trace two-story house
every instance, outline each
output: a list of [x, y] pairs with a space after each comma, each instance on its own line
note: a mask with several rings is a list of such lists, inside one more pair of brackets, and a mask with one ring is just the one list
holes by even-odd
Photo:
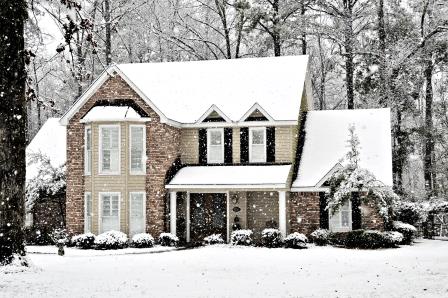
[[292, 56], [212, 61], [128, 64], [110, 66], [61, 118], [60, 123], [67, 126], [67, 228], [74, 233], [92, 232], [97, 234], [110, 230], [119, 230], [129, 234], [148, 232], [155, 236], [164, 231], [169, 231], [188, 241], [200, 241], [204, 237], [218, 232], [228, 239], [233, 228], [253, 229], [257, 238], [265, 227], [277, 227], [284, 235], [294, 231], [309, 233], [320, 227], [343, 230], [352, 228], [352, 208], [362, 208], [362, 226], [381, 229], [382, 223], [374, 209], [368, 206], [345, 206], [331, 217], [324, 207], [325, 182], [338, 167], [347, 150], [348, 125], [356, 124], [361, 142], [361, 162], [388, 186], [392, 184], [390, 129], [389, 110], [313, 111], [308, 56]]

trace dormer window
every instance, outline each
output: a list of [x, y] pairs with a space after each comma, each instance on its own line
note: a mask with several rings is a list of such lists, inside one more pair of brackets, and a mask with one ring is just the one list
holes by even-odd
[[207, 129], [207, 163], [224, 163], [224, 132], [223, 128], [209, 128], [211, 129]]
[[266, 127], [251, 127], [249, 130], [249, 161], [252, 163], [266, 162]]

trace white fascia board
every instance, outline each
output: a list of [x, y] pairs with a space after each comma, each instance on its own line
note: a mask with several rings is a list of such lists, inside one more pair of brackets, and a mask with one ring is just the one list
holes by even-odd
[[196, 123], [200, 123], [204, 121], [213, 111], [217, 112], [226, 122], [230, 123], [233, 121], [228, 117], [214, 104], [212, 104], [208, 110], [196, 121]]
[[292, 187], [290, 191], [293, 192], [328, 192], [329, 190], [329, 188], [325, 187], [316, 187], [310, 186], [312, 187]]
[[180, 127], [185, 128], [198, 128], [221, 127], [256, 127], [279, 126], [294, 126], [298, 124], [298, 121], [294, 120], [282, 120], [280, 121], [258, 121], [238, 122], [234, 122], [230, 123], [224, 122], [212, 122], [192, 123], [180, 124]]
[[255, 103], [240, 119], [239, 121], [242, 122], [246, 120], [254, 111], [258, 109], [269, 121], [275, 121], [266, 111], [257, 103]]
[[195, 189], [193, 190], [204, 189], [204, 190], [211, 189], [215, 189], [213, 190], [219, 189], [226, 190], [230, 189], [235, 190], [233, 189], [243, 190], [247, 189], [254, 190], [282, 190], [286, 191], [290, 189], [284, 184], [231, 184], [227, 185], [223, 184], [217, 185], [190, 185], [184, 184], [174, 185], [169, 184], [165, 185], [165, 189], [176, 190], [190, 190]]
[[322, 186], [334, 173], [343, 168], [342, 164], [338, 162], [338, 163], [335, 164], [324, 176], [316, 185], [315, 187], [319, 187], [318, 188]]
[[147, 117], [143, 117], [141, 118], [113, 118], [97, 120], [86, 120], [82, 119], [81, 118], [80, 123], [89, 123], [96, 122], [94, 123], [105, 122], [150, 122], [151, 120], [151, 118]]

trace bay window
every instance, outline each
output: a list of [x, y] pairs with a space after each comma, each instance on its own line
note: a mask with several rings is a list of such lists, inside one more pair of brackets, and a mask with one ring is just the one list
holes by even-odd
[[100, 174], [109, 174], [116, 175], [120, 174], [120, 125], [99, 125], [100, 137], [100, 151], [99, 149], [100, 161], [99, 163], [100, 167]]
[[130, 138], [129, 142], [130, 150], [130, 170], [131, 174], [145, 174], [145, 155], [146, 157], [145, 149], [145, 125], [130, 125]]

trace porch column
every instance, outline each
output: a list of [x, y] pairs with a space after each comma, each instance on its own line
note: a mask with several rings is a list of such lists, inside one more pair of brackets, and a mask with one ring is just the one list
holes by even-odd
[[187, 192], [186, 201], [186, 242], [190, 242], [190, 225], [191, 227], [190, 220], [190, 192]]
[[174, 235], [176, 235], [176, 218], [177, 214], [176, 209], [176, 201], [177, 193], [175, 192], [170, 192], [170, 233]]
[[280, 191], [278, 192], [279, 198], [279, 229], [283, 237], [286, 237], [286, 192], [284, 191]]

